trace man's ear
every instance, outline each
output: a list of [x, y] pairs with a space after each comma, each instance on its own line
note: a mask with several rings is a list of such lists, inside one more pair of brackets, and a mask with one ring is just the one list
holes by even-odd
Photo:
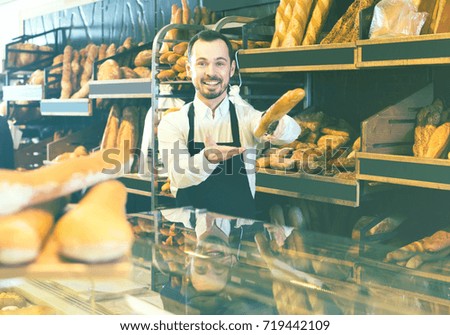
[[234, 59], [231, 63], [230, 72], [230, 78], [234, 76], [233, 75], [235, 74], [236, 67], [236, 63]]
[[189, 60], [186, 64], [186, 72], [187, 76], [191, 78], [192, 77], [191, 74], [191, 66]]

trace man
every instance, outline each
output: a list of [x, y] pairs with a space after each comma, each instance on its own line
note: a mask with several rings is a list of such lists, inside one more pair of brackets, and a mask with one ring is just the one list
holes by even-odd
[[15, 166], [14, 161], [14, 155], [13, 142], [11, 134], [7, 120], [4, 117], [0, 116], [0, 168], [5, 169], [14, 169]]
[[[194, 36], [189, 43], [187, 73], [191, 78], [196, 91], [194, 101], [183, 106], [180, 111], [166, 115], [161, 121], [158, 130], [159, 149], [164, 163], [168, 169], [172, 193], [176, 198], [177, 206], [192, 206], [196, 208], [205, 208], [210, 211], [243, 217], [251, 218], [255, 216], [255, 172], [256, 146], [264, 139], [254, 137], [254, 131], [260, 123], [262, 113], [256, 110], [238, 96], [229, 97], [227, 92], [230, 79], [234, 74], [236, 66], [234, 55], [230, 42], [225, 36], [215, 31], [205, 30]], [[270, 140], [274, 144], [283, 144], [293, 142], [300, 134], [300, 127], [291, 117], [285, 116], [280, 121]]]

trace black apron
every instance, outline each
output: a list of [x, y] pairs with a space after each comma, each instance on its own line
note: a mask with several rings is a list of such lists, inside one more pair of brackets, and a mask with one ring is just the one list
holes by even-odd
[[[240, 154], [220, 163], [209, 177], [203, 182], [198, 185], [178, 189], [176, 197], [177, 207], [192, 206], [195, 208], [206, 209], [213, 212], [247, 218], [254, 218], [255, 214], [255, 202], [250, 189], [247, 174], [245, 167], [243, 155]], [[203, 142], [194, 142], [194, 107], [191, 103], [188, 113], [189, 124], [188, 145], [189, 154], [192, 156], [199, 153], [205, 147]], [[230, 108], [229, 112], [233, 142], [229, 143], [218, 143], [218, 145], [241, 147], [239, 131], [239, 126], [234, 105], [230, 101]]]

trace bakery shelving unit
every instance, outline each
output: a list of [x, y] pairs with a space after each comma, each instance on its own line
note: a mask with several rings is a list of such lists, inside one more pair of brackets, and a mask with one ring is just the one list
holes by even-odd
[[[93, 65], [93, 78], [89, 83], [89, 100], [91, 102], [95, 111], [98, 101], [112, 99], [128, 99], [127, 101], [134, 99], [139, 99], [143, 101], [152, 99], [151, 82], [151, 78], [115, 79], [117, 80], [98, 80], [98, 74], [99, 68], [106, 60], [113, 59], [121, 66], [127, 66], [131, 67], [137, 54], [142, 51], [151, 49], [151, 43], [146, 43], [122, 52], [95, 62]], [[152, 195], [149, 177], [135, 173], [128, 173], [119, 179], [126, 187], [128, 194], [134, 198], [128, 203], [138, 207], [131, 211], [142, 210], [141, 206], [147, 209], [152, 201]], [[98, 144], [101, 141], [101, 132]]]
[[[151, 113], [147, 116], [146, 123], [152, 126], [151, 139], [149, 144], [148, 155], [150, 164], [151, 188], [151, 193], [158, 196], [153, 197], [151, 209], [154, 210], [159, 207], [159, 202], [163, 203], [166, 201], [172, 202], [173, 196], [168, 196], [159, 192], [161, 186], [164, 182], [165, 178], [158, 174], [158, 169], [161, 165], [158, 154], [158, 151], [154, 148], [158, 148], [156, 132], [163, 110], [160, 105], [160, 98], [187, 98], [191, 99], [193, 95], [191, 89], [186, 88], [191, 86], [191, 81], [179, 80], [160, 81], [157, 76], [160, 70], [168, 69], [170, 66], [166, 64], [160, 64], [159, 60], [160, 56], [160, 51], [163, 43], [169, 43], [176, 44], [180, 42], [187, 41], [197, 32], [205, 29], [204, 25], [182, 24], [168, 24], [159, 30], [155, 36], [152, 47], [152, 81], [152, 98]], [[170, 40], [166, 39], [166, 33], [174, 29], [178, 30], [178, 35], [181, 32], [189, 36], [183, 39]], [[160, 84], [169, 85], [172, 89], [172, 92], [168, 94], [162, 94], [160, 90]], [[173, 90], [176, 87], [182, 88], [177, 92]]]
[[[357, 179], [350, 181], [318, 176], [293, 174], [258, 172], [257, 179], [257, 191], [353, 206], [358, 206], [365, 195], [376, 191], [382, 183], [432, 188], [446, 190], [450, 190], [450, 161], [443, 159], [427, 159], [407, 156], [397, 150], [403, 145], [412, 148], [413, 140], [412, 134], [415, 122], [415, 113], [408, 113], [408, 107], [423, 107], [430, 98], [409, 105], [401, 117], [393, 117], [388, 114], [384, 115], [386, 128], [379, 123], [380, 116], [373, 116], [362, 123], [363, 140], [371, 137], [371, 144], [379, 149], [375, 150], [364, 145], [362, 151], [357, 153]], [[241, 73], [255, 73], [305, 71], [332, 71], [351, 70], [358, 71], [389, 67], [450, 65], [449, 33], [405, 38], [399, 38], [375, 40], [359, 40], [354, 43], [306, 46], [290, 48], [240, 50], [238, 54]], [[385, 151], [386, 147], [391, 147], [391, 152]], [[406, 144], [402, 136], [408, 136]], [[372, 143], [375, 137], [379, 143]], [[388, 144], [389, 140], [397, 143]]]

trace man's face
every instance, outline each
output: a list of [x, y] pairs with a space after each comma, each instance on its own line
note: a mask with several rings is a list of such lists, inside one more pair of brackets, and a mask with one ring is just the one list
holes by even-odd
[[197, 40], [194, 45], [190, 57], [190, 61], [187, 65], [187, 73], [192, 79], [193, 84], [199, 96], [202, 101], [209, 100], [217, 100], [218, 103], [225, 97], [230, 78], [234, 75], [235, 67], [235, 62], [230, 63], [230, 59], [227, 46], [225, 42], [220, 40], [209, 41]]

